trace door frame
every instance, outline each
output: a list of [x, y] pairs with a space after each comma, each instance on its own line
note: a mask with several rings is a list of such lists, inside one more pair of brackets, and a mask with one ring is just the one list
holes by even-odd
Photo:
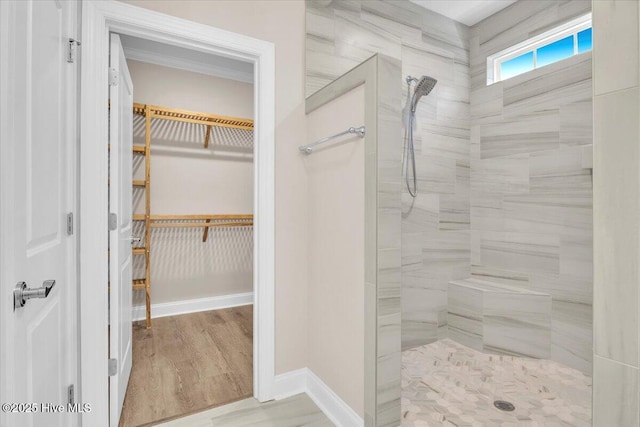
[[81, 137], [80, 174], [80, 311], [81, 363], [80, 402], [91, 404], [91, 411], [82, 414], [83, 426], [107, 426], [109, 414], [108, 375], [108, 298], [107, 291], [108, 269], [107, 265], [108, 233], [108, 115], [108, 53], [110, 32], [135, 36], [198, 51], [226, 56], [254, 64], [254, 125], [254, 270], [253, 279], [254, 301], [254, 335], [253, 339], [254, 359], [254, 397], [260, 401], [272, 400], [274, 396], [275, 368], [275, 225], [274, 199], [275, 195], [275, 49], [272, 43], [115, 1], [82, 1]]

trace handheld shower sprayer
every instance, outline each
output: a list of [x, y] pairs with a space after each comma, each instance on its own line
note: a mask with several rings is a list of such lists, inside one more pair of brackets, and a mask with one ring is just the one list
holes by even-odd
[[[437, 83], [437, 79], [427, 76], [423, 76], [419, 79], [411, 76], [406, 76], [407, 88], [407, 108], [411, 108], [408, 113], [407, 125], [405, 129], [405, 146], [403, 152], [403, 166], [407, 188], [411, 196], [415, 198], [417, 194], [417, 183], [415, 161], [415, 154], [413, 130], [417, 105], [421, 98], [429, 94], [433, 89]], [[411, 94], [411, 83], [417, 83], [412, 96]], [[413, 185], [411, 185], [410, 174], [410, 168], [411, 170]]]
[[411, 112], [415, 113], [417, 105], [420, 99], [424, 96], [428, 95], [432, 91], [436, 84], [437, 80], [431, 77], [426, 76], [422, 76], [418, 81], [416, 86], [414, 92], [411, 103]]

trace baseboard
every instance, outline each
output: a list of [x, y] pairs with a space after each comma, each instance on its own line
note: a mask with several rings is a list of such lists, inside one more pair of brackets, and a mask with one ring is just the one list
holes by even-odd
[[274, 399], [279, 400], [284, 399], [298, 394], [307, 392], [307, 379], [309, 370], [307, 368], [303, 368], [282, 374], [276, 375], [274, 383]]
[[308, 368], [303, 368], [297, 370], [288, 372], [284, 374], [277, 375], [275, 379], [275, 396], [276, 400], [281, 399], [305, 392], [331, 421], [338, 427], [364, 427], [364, 420], [327, 385]]
[[[243, 293], [205, 298], [155, 304], [151, 304], [151, 317], [156, 318], [198, 312], [248, 305], [253, 303], [253, 291], [247, 293]], [[133, 321], [142, 320], [146, 318], [146, 307], [143, 305], [133, 306]]]

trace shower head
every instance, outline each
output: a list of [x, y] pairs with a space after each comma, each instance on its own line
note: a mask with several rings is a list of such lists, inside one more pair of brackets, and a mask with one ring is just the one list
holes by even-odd
[[418, 101], [424, 96], [429, 94], [433, 89], [437, 83], [437, 79], [427, 76], [422, 76], [418, 81], [412, 98], [411, 107], [411, 112], [415, 112], [417, 105]]

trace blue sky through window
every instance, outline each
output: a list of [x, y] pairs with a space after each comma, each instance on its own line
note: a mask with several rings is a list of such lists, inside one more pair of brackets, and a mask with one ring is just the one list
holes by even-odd
[[537, 55], [536, 68], [544, 66], [572, 56], [574, 53], [574, 36], [572, 35], [559, 40], [537, 49]]
[[577, 34], [578, 40], [578, 53], [580, 53], [592, 50], [592, 27], [581, 31]]
[[529, 71], [533, 69], [533, 52], [529, 52], [501, 63], [501, 69], [500, 73], [503, 80], [523, 73]]
[[518, 75], [573, 56], [578, 53], [582, 53], [592, 50], [592, 28], [590, 27], [583, 30], [573, 33], [563, 38], [541, 46], [531, 47], [531, 50], [520, 55], [500, 63], [500, 72], [499, 79], [504, 80]]

